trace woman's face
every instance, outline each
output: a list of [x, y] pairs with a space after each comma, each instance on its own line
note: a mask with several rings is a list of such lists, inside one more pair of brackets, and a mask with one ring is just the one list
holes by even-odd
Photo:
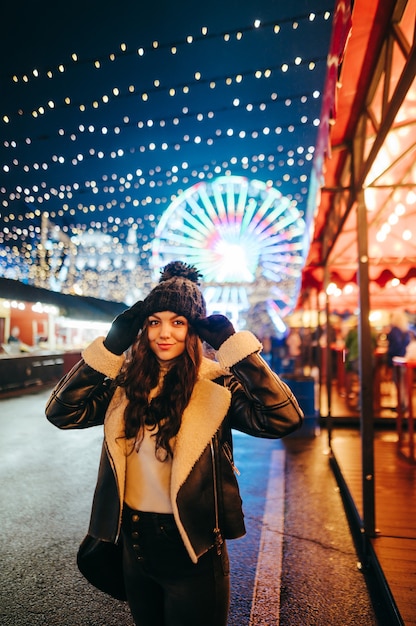
[[185, 348], [185, 343], [189, 325], [185, 317], [169, 311], [159, 312], [149, 316], [147, 323], [147, 328], [149, 344], [151, 349], [159, 360], [164, 361], [168, 361], [176, 358], [184, 352]]

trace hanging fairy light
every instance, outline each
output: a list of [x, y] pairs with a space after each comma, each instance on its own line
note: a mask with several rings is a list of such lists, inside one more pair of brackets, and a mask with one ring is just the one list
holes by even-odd
[[[147, 40], [121, 38], [119, 44], [99, 53], [74, 51], [48, 64], [38, 64], [10, 77], [10, 87], [20, 94], [15, 107], [1, 112], [4, 141], [0, 151], [3, 179], [1, 186], [0, 272], [8, 276], [66, 291], [125, 300], [151, 280], [148, 270], [154, 233], [167, 207], [195, 184], [212, 185], [217, 177], [247, 176], [279, 191], [302, 221], [316, 132], [313, 127], [319, 115], [323, 79], [318, 70], [325, 68], [326, 54], [284, 53], [284, 57], [246, 54], [247, 49], [258, 51], [266, 40], [271, 51], [281, 45], [285, 37], [310, 37], [317, 22], [328, 23], [326, 30], [330, 32], [329, 13], [317, 12], [276, 20], [259, 18], [216, 32], [208, 23], [191, 28], [187, 33], [162, 39], [157, 31]], [[241, 246], [223, 241], [216, 248], [228, 261], [229, 272], [237, 275], [239, 266], [244, 268], [244, 281], [250, 276], [250, 261]], [[213, 44], [219, 54], [235, 62], [219, 71], [217, 66], [204, 63]], [[48, 247], [44, 253], [45, 233], [41, 223], [44, 216], [59, 228], [58, 235], [48, 231]], [[172, 63], [180, 64], [181, 71], [166, 71]], [[247, 291], [241, 290], [239, 298], [247, 297]], [[294, 75], [305, 78], [294, 82]]]

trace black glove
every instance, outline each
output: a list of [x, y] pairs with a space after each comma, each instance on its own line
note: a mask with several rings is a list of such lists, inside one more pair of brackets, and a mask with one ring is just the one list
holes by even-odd
[[119, 315], [115, 318], [109, 331], [104, 341], [104, 347], [115, 355], [120, 355], [132, 345], [136, 338], [138, 333], [142, 326], [145, 318], [143, 311], [143, 301], [138, 301], [131, 307]]
[[232, 324], [228, 319], [228, 318], [220, 314], [216, 314], [205, 318], [201, 318], [195, 321], [193, 325], [201, 340], [205, 341], [217, 351], [223, 343], [236, 332]]

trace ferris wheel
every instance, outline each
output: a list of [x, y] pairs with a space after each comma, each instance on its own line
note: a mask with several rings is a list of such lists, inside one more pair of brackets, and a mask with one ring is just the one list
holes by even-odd
[[152, 247], [151, 266], [155, 279], [159, 277], [160, 268], [174, 260], [179, 260], [196, 266], [203, 276], [202, 286], [209, 313], [216, 312], [226, 314], [236, 321], [241, 313], [261, 301], [268, 303], [273, 316], [278, 310], [282, 317], [292, 310], [303, 262], [305, 223], [297, 207], [275, 188], [261, 181], [239, 176], [221, 176], [210, 182], [200, 182], [190, 187], [175, 198], [164, 213], [156, 229]]

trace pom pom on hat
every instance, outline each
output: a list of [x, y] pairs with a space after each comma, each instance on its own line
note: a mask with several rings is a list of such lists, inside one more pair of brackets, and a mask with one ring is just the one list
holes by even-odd
[[161, 271], [161, 276], [158, 283], [168, 280], [172, 278], [178, 277], [185, 278], [198, 285], [200, 284], [200, 280], [202, 276], [194, 266], [186, 264], [180, 261], [173, 261], [166, 265]]
[[182, 315], [192, 322], [196, 319], [206, 316], [206, 306], [205, 301], [199, 286], [199, 282], [202, 276], [194, 266], [186, 264], [180, 261], [172, 261], [161, 270], [161, 276], [158, 284], [149, 294], [144, 301], [144, 313], [146, 317], [158, 312], [169, 311]]

